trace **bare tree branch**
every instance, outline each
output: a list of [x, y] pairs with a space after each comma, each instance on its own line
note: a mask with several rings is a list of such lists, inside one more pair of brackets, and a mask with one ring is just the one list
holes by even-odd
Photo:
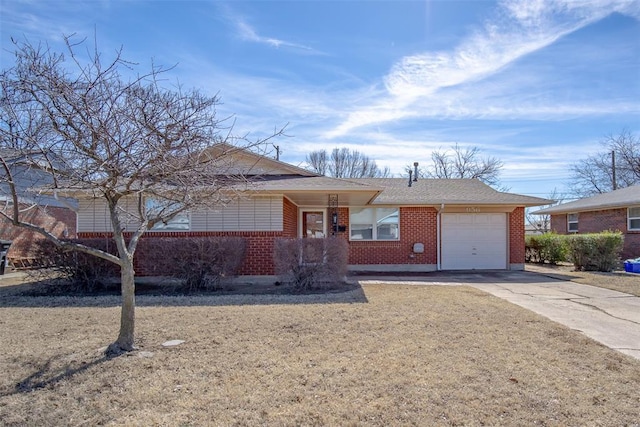
[[475, 147], [462, 148], [459, 144], [455, 144], [450, 150], [438, 150], [431, 153], [432, 163], [422, 173], [431, 178], [441, 178], [445, 179], [454, 178], [465, 178], [478, 179], [493, 187], [499, 185], [499, 176], [500, 172], [503, 167], [503, 163], [498, 159], [494, 157], [482, 157], [479, 148]]
[[364, 154], [356, 150], [351, 150], [344, 148], [335, 148], [329, 153], [325, 150], [320, 150], [309, 153], [306, 157], [307, 169], [320, 174], [340, 178], [369, 178], [374, 177], [381, 178], [388, 177], [390, 174], [388, 167], [381, 169], [376, 162]]
[[[571, 184], [572, 191], [579, 197], [587, 197], [595, 194], [609, 192], [616, 188], [623, 188], [633, 185], [640, 184], [640, 138], [624, 128], [618, 135], [610, 134], [601, 141], [602, 151], [576, 162], [571, 168], [572, 173]], [[614, 183], [614, 159], [615, 161], [615, 186]]]
[[[85, 42], [76, 43], [71, 37], [66, 37], [67, 55], [53, 52], [49, 48], [26, 43], [15, 43], [15, 64], [0, 74], [0, 176], [14, 203], [6, 204], [0, 216], [16, 225], [39, 233], [64, 248], [83, 251], [120, 265], [123, 297], [120, 334], [109, 350], [124, 351], [134, 349], [134, 279], [133, 260], [139, 239], [152, 227], [170, 221], [185, 212], [231, 200], [248, 187], [252, 181], [234, 164], [234, 144], [249, 148], [261, 145], [284, 133], [277, 130], [265, 139], [252, 141], [245, 137], [233, 137], [230, 119], [217, 117], [216, 109], [220, 99], [178, 86], [168, 89], [163, 86], [166, 69], [153, 65], [149, 71], [135, 76], [136, 64], [123, 59], [121, 48], [112, 60], [106, 61], [96, 48], [87, 51], [87, 61], [75, 53]], [[119, 251], [117, 256], [60, 239], [44, 228], [23, 221], [20, 208], [21, 189], [15, 184], [14, 172], [7, 156], [8, 151], [18, 154], [26, 167], [46, 169], [50, 179], [40, 183], [41, 194], [81, 195], [100, 199], [108, 208], [113, 238]], [[149, 200], [159, 209], [149, 209]]]

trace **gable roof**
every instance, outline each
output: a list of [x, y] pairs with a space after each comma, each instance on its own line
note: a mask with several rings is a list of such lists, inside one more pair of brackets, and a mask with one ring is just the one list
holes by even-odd
[[232, 160], [234, 164], [230, 165], [233, 170], [225, 171], [228, 173], [238, 173], [246, 176], [283, 175], [318, 176], [320, 175], [310, 171], [266, 156], [266, 153], [255, 153], [246, 148], [232, 145], [225, 143], [217, 143], [204, 150], [214, 158], [226, 157]]
[[640, 206], [640, 184], [628, 187], [582, 199], [562, 204], [537, 211], [531, 213], [536, 214], [557, 214], [601, 210], [616, 208], [624, 208], [635, 205]]
[[534, 197], [498, 191], [477, 179], [420, 179], [413, 181], [409, 187], [407, 178], [362, 178], [354, 181], [383, 188], [381, 193], [371, 204], [412, 205], [496, 205], [539, 206], [551, 203], [551, 201], [545, 199]]

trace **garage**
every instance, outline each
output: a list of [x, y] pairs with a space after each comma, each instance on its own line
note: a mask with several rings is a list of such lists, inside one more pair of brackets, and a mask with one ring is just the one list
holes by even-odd
[[443, 213], [441, 219], [441, 269], [448, 270], [493, 269], [507, 269], [507, 215], [503, 213]]

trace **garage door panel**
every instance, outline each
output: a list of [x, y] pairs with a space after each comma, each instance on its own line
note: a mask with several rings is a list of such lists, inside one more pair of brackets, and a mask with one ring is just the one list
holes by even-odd
[[441, 240], [442, 244], [441, 261], [442, 268], [455, 270], [470, 269], [506, 269], [507, 245], [506, 214], [442, 214], [442, 231]]

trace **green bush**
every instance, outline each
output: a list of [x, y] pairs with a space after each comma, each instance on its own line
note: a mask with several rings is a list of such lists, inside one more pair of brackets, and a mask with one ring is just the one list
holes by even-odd
[[609, 272], [619, 266], [620, 260], [620, 254], [623, 248], [624, 238], [621, 232], [614, 232], [609, 231], [595, 234], [576, 234], [566, 236], [569, 259], [577, 270], [596, 271]]
[[274, 246], [274, 261], [276, 272], [284, 283], [292, 283], [295, 291], [302, 291], [332, 287], [337, 283], [342, 283], [347, 272], [348, 246], [346, 239], [331, 237], [326, 239], [315, 238], [293, 239], [276, 239]]
[[539, 235], [529, 235], [525, 237], [525, 259], [527, 262], [556, 264], [567, 260], [568, 250], [566, 240], [566, 236], [553, 233], [546, 233]]

